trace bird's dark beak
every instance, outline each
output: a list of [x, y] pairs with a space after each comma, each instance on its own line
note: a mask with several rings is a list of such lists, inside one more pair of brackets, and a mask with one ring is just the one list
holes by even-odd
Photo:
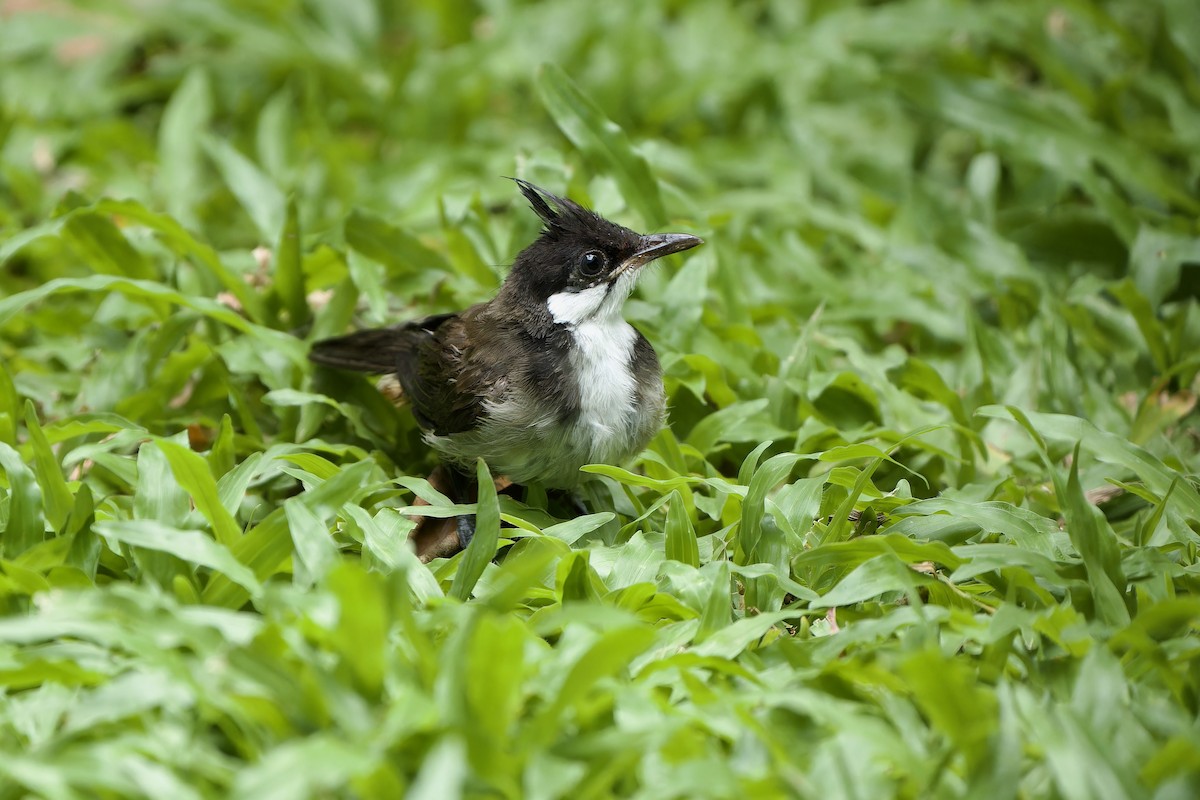
[[652, 261], [668, 255], [688, 250], [702, 244], [703, 240], [698, 237], [688, 234], [665, 233], [642, 236], [638, 250], [609, 276], [614, 279], [625, 272], [639, 269]]

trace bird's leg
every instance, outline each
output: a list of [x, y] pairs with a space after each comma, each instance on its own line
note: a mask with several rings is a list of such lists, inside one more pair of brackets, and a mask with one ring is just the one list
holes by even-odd
[[[410, 538], [420, 559], [426, 563], [436, 558], [449, 557], [466, 547], [475, 535], [476, 515], [468, 514], [446, 518], [419, 517]], [[478, 488], [474, 477], [448, 466], [438, 466], [430, 475], [428, 481], [433, 488], [445, 495], [456, 504], [468, 504], [477, 502]], [[506, 476], [497, 476], [494, 481], [497, 492], [503, 492], [515, 486]], [[414, 505], [425, 505], [424, 501], [415, 500]]]
[[583, 498], [579, 495], [575, 493], [569, 493], [569, 499], [578, 516], [585, 516], [590, 513]]
[[[464, 504], [478, 502], [478, 487], [476, 479], [452, 467], [446, 467], [452, 491], [451, 498], [457, 503]], [[465, 549], [474, 537], [476, 528], [476, 516], [472, 514], [466, 514], [455, 517], [455, 530], [458, 541], [458, 549]]]
[[584, 516], [590, 513], [588, 509], [583, 495], [577, 491], [565, 489], [554, 489], [549, 491], [549, 497], [554, 500], [554, 505], [561, 509], [567, 506], [578, 516]]
[[476, 519], [475, 515], [461, 515], [456, 518], [456, 531], [459, 547], [464, 550], [470, 543], [474, 537], [476, 529]]
[[[473, 503], [478, 501], [478, 483], [475, 477], [448, 467], [451, 483], [455, 488], [454, 502], [463, 503]], [[470, 543], [476, 533], [476, 514], [458, 516], [456, 520], [456, 530], [459, 542], [460, 548], [465, 549]], [[516, 485], [506, 476], [500, 475], [493, 478], [494, 487], [497, 493], [505, 492]]]
[[[408, 537], [422, 562], [427, 564], [434, 559], [450, 557], [466, 546], [460, 534], [460, 526], [463, 520], [469, 521], [469, 529], [473, 532], [475, 528], [475, 516], [458, 517], [416, 517], [416, 526]], [[428, 478], [432, 487], [450, 499], [451, 503], [475, 503], [473, 488], [468, 497], [463, 497], [463, 476], [450, 467], [439, 467], [434, 469]], [[414, 505], [426, 505], [424, 500], [414, 500]]]

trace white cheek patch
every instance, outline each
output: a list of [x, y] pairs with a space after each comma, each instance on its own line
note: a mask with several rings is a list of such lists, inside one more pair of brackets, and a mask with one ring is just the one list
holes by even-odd
[[624, 302], [632, 291], [638, 276], [637, 270], [627, 270], [617, 278], [615, 284], [602, 283], [579, 291], [565, 291], [554, 294], [547, 300], [547, 307], [556, 323], [576, 327], [587, 321], [602, 321], [615, 318], [619, 315]]
[[593, 317], [600, 309], [606, 298], [608, 288], [605, 283], [583, 290], [574, 292], [566, 291], [554, 294], [547, 300], [547, 307], [555, 322], [572, 326], [576, 326]]

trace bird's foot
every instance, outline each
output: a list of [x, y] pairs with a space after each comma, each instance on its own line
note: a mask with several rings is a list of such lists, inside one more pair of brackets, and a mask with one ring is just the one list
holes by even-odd
[[[416, 525], [409, 537], [421, 562], [427, 563], [437, 558], [449, 557], [466, 548], [474, 536], [476, 528], [476, 517], [472, 514], [445, 518], [415, 517]], [[428, 481], [433, 488], [445, 495], [453, 502], [465, 504], [476, 502], [477, 494], [473, 479], [443, 466], [438, 466], [429, 476]], [[497, 492], [505, 491], [513, 485], [507, 477], [499, 476], [494, 479]], [[419, 498], [414, 501], [414, 505], [427, 505]]]
[[[457, 526], [457, 517], [442, 518], [419, 516], [414, 518], [416, 525], [411, 532], [409, 537], [419, 558], [424, 564], [438, 558], [449, 557], [461, 549]], [[455, 482], [446, 468], [439, 465], [428, 477], [431, 487], [459, 503], [455, 489]], [[423, 499], [416, 498], [413, 505], [429, 505]]]
[[456, 530], [459, 547], [464, 550], [470, 543], [475, 535], [476, 527], [476, 519], [475, 515], [463, 515], [456, 518]]
[[584, 500], [580, 495], [573, 493], [569, 495], [570, 502], [576, 513], [580, 516], [585, 516], [590, 513]]

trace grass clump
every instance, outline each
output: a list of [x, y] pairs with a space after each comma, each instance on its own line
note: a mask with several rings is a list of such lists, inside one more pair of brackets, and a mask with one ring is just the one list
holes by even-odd
[[[0, 798], [167, 797], [1194, 797], [1200, 789], [1197, 656], [1198, 435], [1194, 411], [1199, 355], [1200, 20], [1189, 2], [822, 3], [414, 4], [184, 1], [0, 5]], [[514, 173], [568, 194], [641, 231], [684, 223], [710, 245], [648, 276], [626, 314], [653, 342], [665, 367], [672, 421], [631, 470], [598, 466], [583, 495], [588, 514], [558, 518], [542, 499], [485, 498], [479, 513], [507, 521], [495, 551], [421, 565], [405, 545], [415, 498], [447, 505], [424, 479], [432, 463], [411, 416], [395, 413], [368, 382], [317, 375], [305, 360], [307, 340], [486, 300], [536, 226], [501, 176]]]

